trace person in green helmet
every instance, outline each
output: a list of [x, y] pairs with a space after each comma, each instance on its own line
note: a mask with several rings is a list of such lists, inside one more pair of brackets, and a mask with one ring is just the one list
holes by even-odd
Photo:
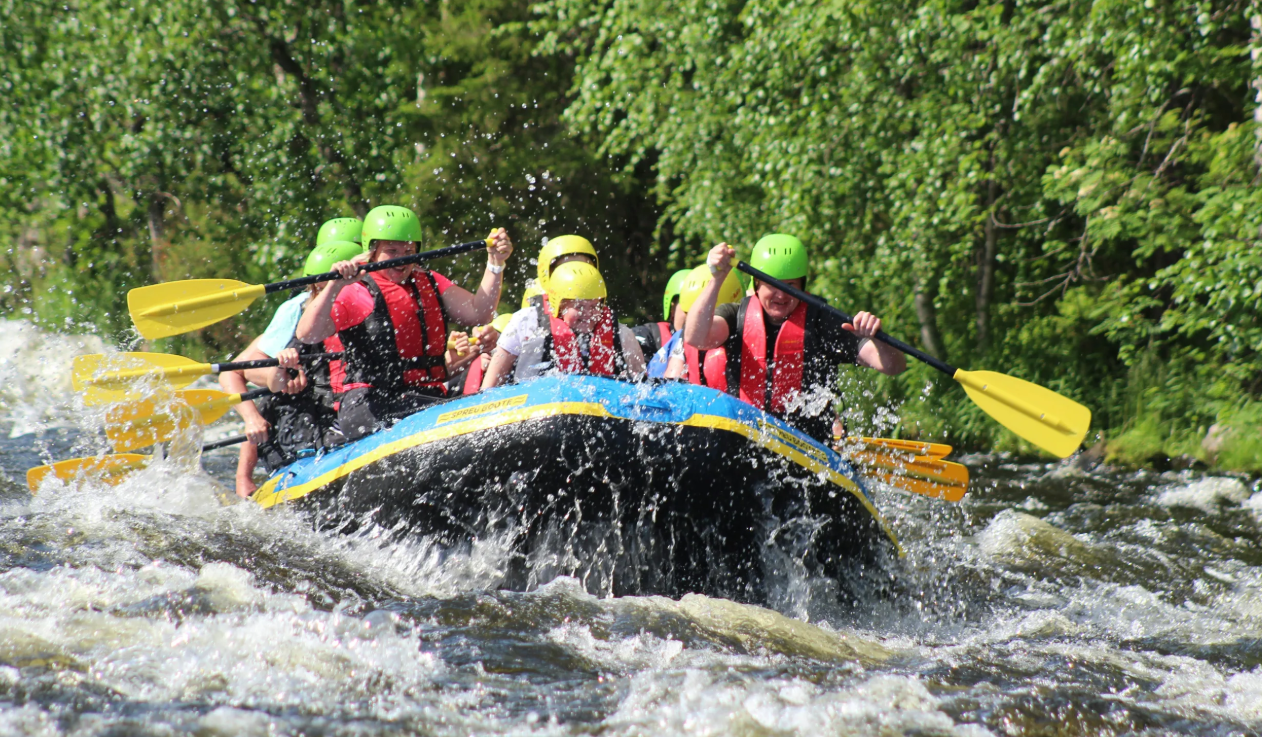
[[[448, 373], [446, 363], [448, 320], [464, 325], [479, 325], [492, 321], [500, 296], [505, 262], [512, 252], [512, 242], [502, 227], [490, 234], [486, 268], [475, 294], [455, 285], [443, 275], [413, 264], [361, 274], [359, 262], [348, 260], [334, 264], [332, 270], [341, 274], [341, 278], [327, 283], [306, 307], [297, 329], [297, 337], [305, 343], [318, 343], [336, 335], [343, 343], [347, 382], [338, 410], [338, 425], [349, 441], [384, 428], [447, 395]], [[396, 206], [380, 206], [367, 213], [361, 236], [369, 261], [375, 263], [415, 254], [423, 237], [420, 221], [412, 210]]]
[[345, 217], [341, 218], [335, 218], [325, 222], [320, 228], [317, 235], [316, 245], [320, 246], [332, 241], [348, 241], [357, 244], [362, 244], [361, 236], [363, 223], [359, 218]]
[[672, 274], [665, 288], [663, 299], [663, 320], [637, 326], [631, 329], [645, 357], [655, 356], [659, 351], [671, 338], [674, 332], [682, 328], [682, 315], [677, 315], [682, 285], [691, 270], [681, 269]]
[[[840, 324], [830, 316], [770, 285], [754, 280], [754, 293], [736, 304], [716, 305], [721, 286], [733, 267], [736, 251], [724, 242], [712, 248], [706, 261], [715, 277], [704, 287], [687, 315], [683, 340], [699, 350], [725, 349], [726, 357], [724, 390], [783, 419], [826, 444], [832, 439], [832, 392], [839, 364], [853, 364], [872, 368], [888, 375], [897, 375], [907, 368], [904, 354], [872, 338], [881, 330], [881, 319], [866, 311], [857, 313], [851, 323]], [[770, 276], [804, 290], [809, 267], [806, 247], [794, 236], [774, 233], [757, 241], [749, 263]]]
[[[295, 339], [295, 332], [305, 304], [320, 285], [312, 285], [289, 299], [278, 308], [264, 333], [258, 337], [234, 360], [243, 361], [279, 358], [284, 368], [226, 372], [220, 374], [219, 383], [227, 393], [240, 393], [247, 390], [247, 382], [266, 387], [298, 398], [264, 398], [239, 404], [235, 408], [245, 423], [248, 441], [240, 448], [235, 489], [240, 496], [249, 496], [255, 489], [253, 474], [259, 460], [271, 471], [291, 461], [300, 448], [335, 444], [333, 405], [340, 390], [341, 362], [324, 359], [307, 366], [302, 366], [301, 353], [342, 351], [335, 337], [313, 352]], [[364, 257], [362, 247], [355, 241], [325, 240], [309, 254], [303, 269], [303, 276], [329, 273], [336, 262]], [[322, 235], [331, 223], [341, 225], [341, 233], [348, 234], [347, 224], [360, 222], [350, 217], [328, 221], [321, 229]]]

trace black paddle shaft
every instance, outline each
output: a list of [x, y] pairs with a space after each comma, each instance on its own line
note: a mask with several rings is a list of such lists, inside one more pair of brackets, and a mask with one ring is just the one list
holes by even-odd
[[[737, 263], [736, 268], [804, 302], [833, 315], [845, 322], [852, 323], [854, 318], [844, 312], [830, 305], [821, 298], [811, 295], [764, 273], [742, 261]], [[891, 336], [880, 330], [874, 338], [918, 359], [949, 376], [954, 376], [957, 369], [949, 364], [921, 351], [902, 341]]]
[[[359, 270], [363, 273], [393, 268], [425, 261], [464, 253], [486, 247], [486, 240], [479, 240], [455, 245], [443, 248], [379, 262], [361, 265]], [[269, 294], [284, 290], [303, 288], [309, 285], [341, 278], [340, 274], [336, 272], [308, 276], [265, 285], [265, 293]]]
[[246, 442], [248, 438], [243, 435], [239, 435], [204, 444], [201, 449], [204, 451], [212, 450], [239, 444]]
[[[215, 363], [210, 364], [213, 372], [241, 371], [253, 369], [275, 367], [280, 364], [277, 358], [237, 362]], [[304, 355], [300, 355], [300, 360], [306, 362], [324, 359], [338, 359], [342, 357], [342, 352], [332, 352], [328, 353], [319, 353]]]

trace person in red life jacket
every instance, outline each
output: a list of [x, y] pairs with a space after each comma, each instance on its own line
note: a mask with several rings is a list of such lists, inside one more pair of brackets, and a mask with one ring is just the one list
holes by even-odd
[[[235, 405], [235, 409], [245, 422], [247, 441], [241, 445], [235, 482], [237, 494], [246, 498], [256, 490], [253, 475], [260, 458], [269, 472], [293, 460], [295, 451], [303, 447], [324, 445], [325, 438], [331, 443], [336, 440], [334, 399], [340, 391], [341, 361], [320, 360], [304, 368], [298, 360], [294, 336], [304, 305], [320, 287], [312, 285], [289, 299], [277, 309], [267, 329], [233, 360], [244, 361], [278, 358], [301, 374], [307, 369], [313, 372], [310, 389], [305, 375], [293, 391], [277, 389], [294, 395], [265, 397]], [[316, 246], [306, 260], [303, 270], [305, 276], [327, 273], [335, 262], [366, 257], [359, 242], [360, 220], [353, 218], [337, 218], [327, 222], [320, 228]], [[219, 383], [226, 392], [236, 394], [247, 391], [247, 383], [268, 387], [275, 372], [288, 373], [277, 369], [255, 369], [220, 373]], [[313, 346], [304, 353], [341, 352], [341, 346], [334, 335], [322, 346]]]
[[[456, 286], [441, 274], [412, 265], [360, 274], [358, 264], [347, 260], [332, 267], [340, 275], [310, 301], [299, 323], [297, 337], [305, 343], [316, 343], [336, 334], [343, 344], [346, 377], [338, 414], [339, 429], [349, 441], [377, 431], [447, 395], [446, 355], [449, 319], [459, 324], [478, 325], [490, 320], [499, 301], [504, 265], [512, 250], [512, 242], [502, 228], [491, 234], [492, 245], [487, 250], [488, 262], [476, 294]], [[382, 205], [365, 216], [362, 238], [372, 263], [415, 254], [423, 236], [418, 218], [410, 209]]]
[[[598, 270], [599, 260], [595, 249], [589, 240], [582, 236], [570, 234], [548, 238], [540, 250], [537, 259], [537, 278], [528, 281], [519, 311], [513, 314], [506, 331], [508, 350], [513, 355], [518, 355], [522, 348], [518, 335], [533, 334], [538, 331], [545, 332], [550, 318], [546, 288], [549, 276], [558, 267], [566, 263], [579, 262], [590, 264]], [[510, 366], [508, 371], [509, 375], [515, 375], [514, 367]]]
[[681, 300], [681, 288], [687, 276], [692, 272], [688, 269], [675, 271], [667, 283], [663, 298], [663, 320], [633, 327], [632, 331], [640, 345], [643, 355], [647, 358], [651, 358], [669, 342], [674, 333], [683, 328], [682, 315], [678, 307]]
[[548, 310], [523, 310], [515, 314], [500, 339], [482, 382], [483, 389], [499, 386], [512, 372], [517, 380], [529, 379], [549, 371], [638, 379], [644, 372], [644, 357], [630, 329], [620, 324], [605, 303], [607, 292], [604, 281], [596, 267], [583, 261], [571, 261], [556, 267], [549, 277], [547, 288]]
[[[897, 375], [907, 368], [904, 354], [872, 339], [881, 328], [881, 319], [867, 312], [859, 312], [851, 323], [844, 324], [777, 289], [754, 280], [754, 294], [738, 303], [715, 308], [720, 287], [732, 269], [736, 251], [725, 243], [711, 248], [707, 262], [715, 278], [702, 290], [686, 319], [684, 341], [702, 351], [725, 347], [724, 390], [783, 419], [822, 442], [830, 442], [833, 413], [832, 389], [838, 379], [838, 364], [854, 364], [876, 369], [888, 375]], [[775, 234], [759, 239], [749, 260], [752, 266], [788, 284], [804, 290], [808, 267], [806, 247], [794, 236]]]
[[[707, 265], [703, 264], [688, 273], [681, 286], [678, 304], [678, 320], [681, 328], [670, 341], [666, 350], [668, 358], [662, 377], [669, 379], [682, 379], [693, 384], [726, 390], [726, 350], [721, 346], [708, 351], [701, 350], [685, 342], [683, 338], [683, 326], [686, 318], [704, 289], [714, 278]], [[729, 271], [720, 288], [716, 300], [718, 308], [728, 304], [739, 304], [744, 295], [740, 282], [734, 271]]]

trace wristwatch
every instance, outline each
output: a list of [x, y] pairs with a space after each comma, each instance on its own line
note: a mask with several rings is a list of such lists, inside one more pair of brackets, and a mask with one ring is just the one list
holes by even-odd
[[501, 265], [498, 266], [488, 262], [487, 269], [491, 271], [491, 273], [498, 275], [503, 273], [505, 266]]

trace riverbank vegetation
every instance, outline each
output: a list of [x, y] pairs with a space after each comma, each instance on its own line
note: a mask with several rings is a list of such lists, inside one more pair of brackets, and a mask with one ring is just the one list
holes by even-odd
[[[5, 104], [0, 110], [0, 234], [6, 239], [3, 308], [57, 327], [86, 324], [126, 340], [126, 289], [155, 280], [226, 275], [257, 283], [294, 272], [322, 220], [395, 201], [418, 209], [438, 246], [501, 223], [512, 228], [522, 253], [512, 285], [518, 294], [541, 236], [578, 229], [598, 242], [622, 310], [646, 319], [670, 270], [695, 263], [719, 239], [748, 249], [762, 232], [796, 232], [815, 250], [810, 287], [842, 308], [881, 313], [889, 330], [962, 367], [998, 369], [1043, 384], [1091, 406], [1105, 454], [1127, 464], [1182, 459], [1254, 472], [1262, 470], [1262, 229], [1259, 22], [1248, 2], [1017, 2], [593, 1], [431, 3], [135, 1], [72, 6], [2, 0], [0, 19]], [[855, 405], [901, 404], [902, 430], [973, 446], [1025, 450], [925, 369], [894, 380], [847, 377]], [[267, 320], [267, 309], [171, 346], [194, 355], [224, 356]], [[460, 275], [470, 263], [442, 265]]]

